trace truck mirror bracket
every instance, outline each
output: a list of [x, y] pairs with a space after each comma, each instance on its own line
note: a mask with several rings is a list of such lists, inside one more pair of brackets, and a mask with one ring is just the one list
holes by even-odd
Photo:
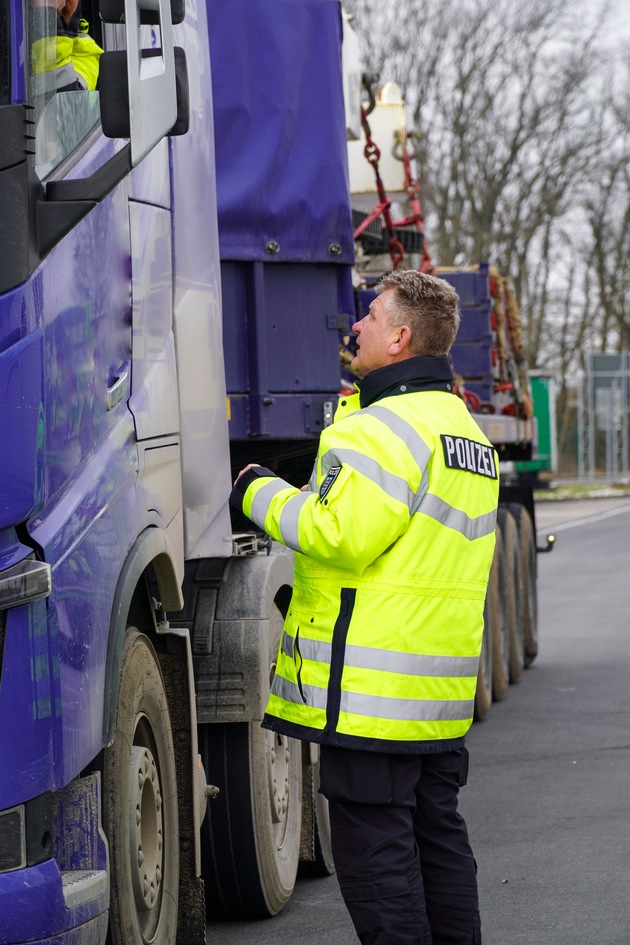
[[114, 157], [87, 178], [68, 180], [50, 181], [46, 186], [45, 195], [37, 199], [37, 244], [39, 257], [43, 258], [58, 241], [67, 233], [99, 202], [104, 199], [131, 170], [130, 147], [127, 143]]

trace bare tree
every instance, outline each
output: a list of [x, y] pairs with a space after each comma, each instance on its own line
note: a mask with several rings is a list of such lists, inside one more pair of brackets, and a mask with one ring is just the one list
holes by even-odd
[[629, 251], [628, 234], [630, 211], [627, 151], [622, 161], [618, 141], [627, 132], [629, 112], [610, 100], [611, 76], [601, 45], [606, 9], [595, 15], [585, 0], [531, 0], [527, 5], [514, 0], [452, 0], [447, 4], [432, 0], [401, 0], [394, 6], [375, 0], [347, 0], [357, 29], [364, 40], [369, 66], [401, 85], [415, 126], [421, 133], [418, 163], [429, 242], [439, 264], [469, 264], [483, 260], [494, 262], [511, 280], [520, 299], [528, 357], [532, 366], [553, 366], [566, 381], [576, 370], [583, 345], [629, 344], [627, 281], [622, 270]]
[[601, 178], [586, 199], [586, 207], [591, 247], [590, 272], [597, 297], [601, 321], [600, 350], [613, 349], [619, 351], [630, 351], [630, 275], [628, 265], [630, 258], [630, 175], [629, 170], [630, 148], [627, 142], [624, 147], [619, 147], [606, 166], [602, 170]]

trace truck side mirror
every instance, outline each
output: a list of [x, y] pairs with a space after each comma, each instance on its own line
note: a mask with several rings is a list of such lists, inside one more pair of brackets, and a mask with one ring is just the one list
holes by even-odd
[[[102, 19], [111, 23], [124, 23], [126, 36], [126, 50], [106, 52], [100, 58], [99, 88], [102, 129], [105, 136], [130, 139], [131, 166], [136, 166], [165, 135], [182, 134], [188, 130], [188, 85], [185, 53], [182, 49], [174, 50], [172, 22], [180, 22], [184, 15], [184, 0], [102, 0], [100, 11]], [[160, 43], [159, 48], [146, 48], [142, 46], [142, 25], [153, 25], [159, 29]]]

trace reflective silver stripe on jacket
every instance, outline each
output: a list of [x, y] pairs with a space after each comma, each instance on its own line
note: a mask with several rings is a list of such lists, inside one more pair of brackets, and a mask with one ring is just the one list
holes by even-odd
[[375, 417], [384, 423], [392, 433], [404, 442], [417, 465], [421, 474], [420, 484], [409, 506], [411, 515], [417, 512], [429, 487], [428, 466], [432, 453], [430, 446], [426, 443], [411, 424], [390, 409], [377, 405], [373, 405], [361, 411]]
[[324, 477], [331, 466], [347, 464], [380, 487], [386, 494], [410, 508], [414, 495], [405, 479], [383, 469], [376, 460], [352, 449], [341, 449], [337, 448], [326, 452], [322, 458], [322, 473]]
[[379, 405], [373, 405], [362, 410], [360, 414], [367, 414], [382, 422], [388, 430], [404, 443], [418, 467], [421, 479], [415, 494], [406, 480], [386, 471], [374, 460], [357, 451], [334, 449], [328, 451], [322, 458], [322, 477], [326, 475], [331, 466], [343, 461], [342, 452], [348, 463], [380, 487], [388, 494], [407, 505], [412, 516], [418, 511], [429, 487], [428, 466], [432, 453], [430, 446], [423, 440], [412, 425], [393, 411]]
[[[300, 636], [298, 646], [300, 655], [305, 659], [312, 661], [328, 664], [331, 662], [331, 643], [327, 642], [310, 639]], [[288, 633], [284, 632], [282, 636], [281, 647], [283, 652], [293, 660], [295, 657], [295, 638]]]
[[300, 512], [303, 506], [312, 494], [309, 492], [301, 492], [290, 497], [283, 508], [279, 520], [279, 526], [283, 543], [294, 550], [300, 552], [302, 551], [299, 543], [298, 532], [298, 521]]
[[307, 704], [312, 707], [326, 709], [327, 703], [327, 688], [312, 686], [303, 686], [304, 699], [297, 684], [293, 683], [276, 673], [271, 684], [271, 693], [286, 701], [302, 705]]
[[266, 515], [272, 500], [277, 494], [288, 488], [287, 483], [280, 479], [274, 478], [265, 483], [256, 493], [252, 502], [250, 517], [262, 528], [264, 528]]
[[[282, 538], [284, 544], [296, 551], [301, 552], [298, 536], [298, 524], [299, 514], [303, 506], [312, 494], [311, 492], [299, 492], [288, 497], [279, 517], [278, 524]], [[282, 491], [290, 487], [284, 480], [275, 479], [270, 481], [260, 488], [253, 499], [250, 516], [260, 527], [264, 528], [265, 519], [273, 498]]]
[[75, 70], [72, 61], [55, 69], [55, 80], [56, 88], [60, 89], [68, 85], [78, 82], [83, 89], [87, 90], [87, 83], [83, 76]]
[[495, 510], [473, 518], [469, 517], [464, 511], [455, 508], [435, 495], [427, 494], [423, 499], [418, 511], [438, 521], [445, 526], [455, 530], [471, 541], [494, 533], [497, 514]]
[[321, 460], [322, 476], [326, 475], [332, 465], [346, 463], [372, 481], [393, 498], [406, 504], [412, 516], [420, 512], [459, 532], [470, 541], [493, 533], [496, 522], [496, 511], [473, 518], [438, 497], [428, 494], [429, 483], [427, 468], [433, 452], [412, 425], [393, 411], [379, 405], [373, 405], [363, 409], [360, 413], [370, 415], [381, 421], [398, 438], [404, 442], [422, 474], [420, 484], [415, 494], [405, 479], [383, 469], [376, 460], [357, 451], [335, 448], [326, 452]]
[[[379, 696], [364, 695], [341, 690], [341, 711], [351, 714], [403, 721], [450, 721], [469, 720], [473, 715], [474, 700], [453, 700], [449, 701], [402, 699]], [[271, 686], [272, 693], [285, 701], [301, 705], [307, 704], [313, 708], [326, 709], [327, 703], [327, 689], [314, 686], [303, 686], [304, 700], [298, 686], [276, 673]]]
[[342, 690], [340, 710], [350, 714], [369, 716], [381, 719], [388, 719], [406, 721], [452, 721], [472, 719], [474, 700], [420, 700], [358, 694]]
[[415, 428], [407, 421], [393, 411], [379, 405], [373, 405], [363, 409], [361, 413], [376, 417], [380, 421], [405, 444], [418, 466], [420, 471], [424, 472], [432, 455], [432, 450], [420, 436]]
[[[345, 649], [345, 665], [363, 669], [378, 670], [399, 674], [430, 677], [476, 677], [478, 672], [479, 658], [475, 657], [440, 656], [424, 655], [387, 651], [379, 649], [348, 644]], [[300, 652], [305, 656], [304, 648], [300, 639]]]
[[[408, 675], [431, 677], [476, 677], [478, 672], [479, 657], [442, 656], [413, 654], [351, 644], [345, 647], [344, 666]], [[331, 643], [314, 640], [300, 636], [298, 645], [300, 654], [303, 659], [328, 664], [331, 660]], [[295, 639], [287, 633], [282, 634], [282, 651], [293, 660], [295, 651]]]

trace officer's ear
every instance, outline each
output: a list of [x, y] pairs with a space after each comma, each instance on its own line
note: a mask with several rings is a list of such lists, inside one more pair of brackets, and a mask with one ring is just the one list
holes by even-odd
[[411, 345], [412, 337], [411, 328], [407, 325], [394, 326], [396, 327], [389, 347], [388, 352], [391, 356], [398, 357], [409, 353]]

